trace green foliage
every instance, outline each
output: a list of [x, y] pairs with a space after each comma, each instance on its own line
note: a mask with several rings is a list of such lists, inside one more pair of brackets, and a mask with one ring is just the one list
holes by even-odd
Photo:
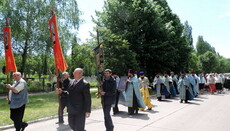
[[196, 51], [194, 49], [193, 51], [190, 55], [188, 64], [189, 68], [189, 71], [195, 72], [193, 71], [197, 72], [201, 72], [202, 70], [200, 68], [200, 63], [199, 58]]
[[188, 21], [185, 21], [184, 26], [183, 35], [184, 37], [185, 35], [186, 41], [189, 45], [193, 46], [193, 42], [192, 33], [192, 28], [189, 24]]
[[[77, 45], [74, 47], [72, 53], [73, 51], [72, 57], [67, 57], [68, 62], [72, 64], [68, 64], [70, 65], [69, 70], [72, 76], [72, 72], [73, 72], [75, 68], [80, 67], [84, 69], [84, 75], [87, 76], [91, 76], [92, 74], [96, 74], [95, 67], [96, 66], [95, 63], [95, 57], [94, 57], [92, 48], [87, 44], [82, 44], [84, 45]], [[71, 63], [71, 58], [73, 60]]]
[[[0, 17], [4, 17], [7, 16], [10, 20], [10, 25], [12, 28], [12, 38], [13, 48], [16, 55], [21, 58], [16, 59], [17, 66], [19, 71], [23, 73], [31, 73], [30, 65], [34, 62], [27, 61], [30, 56], [36, 56], [40, 53], [39, 63], [33, 63], [39, 66], [35, 72], [39, 72], [39, 75], [44, 74], [48, 74], [48, 68], [52, 68], [46, 63], [49, 63], [47, 59], [51, 56], [52, 48], [51, 40], [48, 27], [48, 21], [51, 16], [50, 8], [54, 9], [54, 10], [57, 15], [58, 24], [59, 30], [59, 39], [60, 39], [64, 54], [66, 54], [67, 50], [71, 47], [71, 40], [76, 37], [77, 31], [73, 32], [72, 29], [78, 29], [80, 21], [79, 17], [80, 13], [76, 0], [67, 0], [63, 1], [57, 0], [38, 0], [34, 1], [30, 0], [24, 1], [26, 0], [11, 0], [7, 2], [5, 8], [0, 13]], [[1, 27], [5, 26], [5, 22], [2, 21], [0, 24]]]
[[[189, 67], [186, 65], [191, 50], [185, 39], [182, 35], [183, 27], [177, 15], [173, 14], [166, 1], [165, 0], [159, 1], [135, 0], [126, 1], [116, 0], [106, 0], [103, 12], [97, 12], [97, 15], [99, 18], [95, 23], [109, 34], [103, 35], [102, 33], [102, 40], [109, 41], [107, 42], [112, 43], [108, 46], [110, 50], [108, 51], [105, 47], [105, 52], [112, 54], [107, 58], [114, 62], [111, 62], [106, 65], [109, 67], [114, 67], [116, 69], [120, 68], [124, 74], [123, 69], [127, 70], [127, 66], [125, 66], [120, 63], [115, 67], [114, 63], [116, 63], [119, 61], [123, 62], [125, 58], [129, 58], [128, 60], [135, 70], [145, 70], [147, 74], [152, 76], [155, 72], [168, 71], [173, 70], [177, 71]], [[125, 54], [121, 57], [117, 55], [117, 50], [113, 50], [115, 46], [119, 47], [119, 45], [122, 50], [121, 43], [117, 45], [117, 42], [113, 42], [114, 40], [113, 36], [128, 44], [127, 48], [130, 50], [128, 54]], [[133, 60], [134, 57], [137, 60]], [[108, 62], [109, 60], [105, 61]]]
[[0, 11], [3, 10], [4, 6], [5, 6], [6, 0], [0, 0]]
[[42, 82], [35, 80], [33, 81], [28, 81], [27, 84], [28, 92], [38, 92], [42, 91]]
[[198, 40], [196, 46], [196, 50], [197, 48], [198, 55], [201, 55], [207, 52], [208, 51], [210, 51], [214, 53], [215, 54], [216, 53], [215, 48], [210, 45], [207, 41], [204, 41], [203, 36], [198, 36]]
[[219, 62], [217, 57], [213, 52], [209, 51], [207, 51], [207, 52], [200, 56], [200, 61], [202, 65], [202, 70], [206, 72], [216, 72], [216, 68], [219, 66]]

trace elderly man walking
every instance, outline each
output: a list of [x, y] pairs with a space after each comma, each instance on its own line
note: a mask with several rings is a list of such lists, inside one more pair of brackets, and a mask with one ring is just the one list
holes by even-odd
[[28, 125], [27, 123], [22, 121], [23, 119], [25, 109], [25, 105], [28, 104], [28, 99], [27, 84], [25, 80], [23, 78], [22, 80], [21, 73], [19, 72], [15, 72], [13, 75], [14, 81], [13, 85], [7, 84], [6, 87], [7, 88], [9, 89], [9, 97], [8, 102], [10, 105], [10, 118], [13, 120], [16, 131], [23, 131]]

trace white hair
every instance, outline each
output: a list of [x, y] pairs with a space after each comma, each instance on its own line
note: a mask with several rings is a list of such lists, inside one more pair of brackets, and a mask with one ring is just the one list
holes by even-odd
[[83, 75], [84, 72], [82, 68], [77, 68], [73, 71], [75, 72], [76, 71], [80, 71]]
[[62, 75], [66, 75], [64, 74], [69, 75], [69, 73], [67, 72], [63, 72]]
[[21, 73], [19, 72], [14, 72], [13, 75], [20, 75], [21, 77]]

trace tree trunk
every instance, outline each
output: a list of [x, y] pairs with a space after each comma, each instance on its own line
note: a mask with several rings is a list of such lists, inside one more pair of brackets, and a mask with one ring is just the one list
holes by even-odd
[[24, 50], [22, 56], [22, 62], [21, 66], [20, 71], [22, 75], [24, 74], [25, 70], [26, 61], [28, 52], [28, 40], [26, 40], [25, 43]]

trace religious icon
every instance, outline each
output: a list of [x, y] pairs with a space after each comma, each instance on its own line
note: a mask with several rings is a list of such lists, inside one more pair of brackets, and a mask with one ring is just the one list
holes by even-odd
[[8, 32], [4, 32], [6, 33], [4, 34], [5, 36], [4, 37], [4, 41], [5, 45], [4, 43], [5, 47], [5, 50], [8, 50], [9, 49], [8, 40], [8, 35], [9, 37]]
[[55, 34], [54, 22], [53, 24], [52, 22], [51, 27], [52, 40], [53, 45], [57, 44], [56, 43]]

